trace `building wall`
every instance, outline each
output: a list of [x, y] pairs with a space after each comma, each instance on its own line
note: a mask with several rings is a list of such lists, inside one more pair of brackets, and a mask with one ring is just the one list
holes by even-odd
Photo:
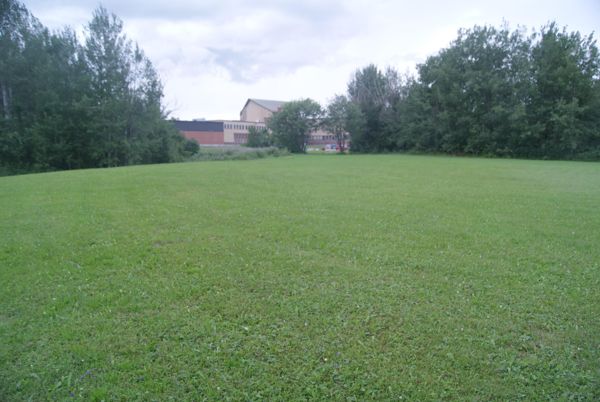
[[179, 130], [184, 137], [191, 140], [195, 140], [199, 145], [223, 145], [224, 143], [223, 123], [219, 121], [194, 120], [190, 121], [180, 120], [171, 120], [176, 129]]
[[182, 131], [185, 138], [194, 140], [200, 145], [224, 145], [224, 132], [195, 131]]
[[252, 101], [249, 101], [242, 110], [240, 114], [240, 120], [248, 122], [260, 122], [264, 123], [267, 119], [271, 117], [273, 113], [269, 110], [263, 107]]
[[[310, 138], [307, 145], [315, 145], [319, 146], [324, 145], [336, 145], [337, 143], [334, 134], [328, 131], [321, 129], [316, 130], [310, 133]], [[348, 144], [348, 139], [346, 139], [345, 143]]]
[[[230, 120], [228, 121], [217, 122], [223, 125], [223, 131], [199, 131], [197, 127], [190, 126], [187, 130], [180, 130], [185, 138], [194, 140], [200, 145], [226, 145], [243, 144], [247, 143], [249, 128], [253, 126], [259, 128], [266, 128], [266, 124], [261, 122], [241, 121]], [[330, 133], [321, 129], [319, 129], [310, 133], [308, 145], [315, 145], [336, 144], [334, 136]], [[206, 124], [202, 124], [199, 129], [202, 130]], [[195, 130], [189, 128], [197, 128]]]
[[224, 133], [224, 144], [246, 144], [249, 131], [249, 127], [254, 126], [260, 128], [264, 128], [266, 127], [264, 123], [258, 123], [250, 121], [223, 121]]

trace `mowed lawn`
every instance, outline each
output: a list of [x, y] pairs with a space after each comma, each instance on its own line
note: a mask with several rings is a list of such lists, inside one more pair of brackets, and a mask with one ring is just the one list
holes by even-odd
[[206, 162], [50, 173], [0, 178], [0, 400], [546, 400], [598, 400], [600, 396], [600, 163], [505, 160], [389, 155], [371, 156], [306, 155], [248, 161]]

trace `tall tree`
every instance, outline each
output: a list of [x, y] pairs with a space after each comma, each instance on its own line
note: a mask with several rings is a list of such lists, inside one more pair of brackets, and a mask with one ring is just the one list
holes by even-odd
[[0, 0], [0, 164], [13, 170], [27, 171], [123, 165], [137, 163], [166, 162], [179, 159], [184, 153], [183, 148], [185, 141], [169, 122], [165, 122], [166, 114], [162, 107], [162, 86], [153, 66], [140, 49], [126, 38], [122, 31], [122, 21], [102, 8], [96, 10], [86, 32], [85, 46], [81, 45], [73, 31], [67, 29], [52, 33], [42, 26], [20, 2], [13, 0]]
[[36, 89], [39, 84], [39, 75], [42, 71], [44, 52], [42, 51], [47, 34], [41, 25], [27, 10], [23, 5], [16, 1], [10, 0], [1, 0], [0, 5], [0, 94], [1, 100], [0, 105], [2, 118], [0, 122], [0, 162], [5, 165], [20, 167], [31, 164], [34, 156], [33, 148], [36, 141], [30, 129], [36, 103]]
[[397, 72], [389, 67], [385, 73], [378, 69], [375, 65], [371, 64], [361, 69], [357, 70], [348, 85], [348, 95], [351, 102], [358, 106], [364, 118], [363, 130], [352, 134], [352, 147], [354, 151], [368, 152], [389, 150], [392, 145], [389, 137], [385, 135], [386, 117], [389, 111], [400, 100], [402, 82]]
[[504, 152], [507, 146], [506, 142], [511, 135], [519, 135], [518, 131], [522, 128], [511, 124], [517, 116], [514, 112], [520, 113], [519, 107], [526, 101], [526, 93], [518, 89], [527, 83], [528, 77], [518, 69], [527, 69], [527, 65], [523, 63], [523, 53], [517, 51], [520, 47], [527, 46], [518, 30], [513, 36], [507, 29], [498, 30], [492, 27], [476, 27], [472, 29], [459, 31], [458, 37], [451, 45], [419, 66], [419, 76], [422, 87], [417, 93], [427, 98], [431, 114], [421, 116], [432, 120], [430, 125], [437, 127], [437, 139], [428, 143], [436, 145], [434, 151], [454, 153], [493, 154]]
[[321, 112], [321, 108], [319, 104], [313, 100], [309, 99], [287, 102], [278, 112], [271, 117], [267, 124], [273, 135], [274, 140], [278, 146], [287, 148], [290, 152], [297, 153], [305, 153], [310, 133], [316, 129], [320, 123]]
[[94, 119], [91, 123], [91, 132], [94, 137], [96, 163], [101, 166], [111, 166], [141, 163], [160, 163], [176, 159], [181, 152], [184, 141], [179, 137], [170, 124], [165, 123], [166, 115], [161, 104], [163, 95], [162, 85], [154, 68], [141, 49], [126, 38], [121, 20], [100, 6], [94, 13], [92, 19], [87, 28], [84, 54], [91, 77], [90, 93], [93, 100]]
[[529, 111], [534, 138], [530, 145], [532, 156], [545, 156], [554, 158], [569, 157], [596, 151], [600, 148], [600, 122], [598, 108], [598, 84], [600, 77], [600, 57], [596, 43], [592, 35], [584, 37], [578, 32], [569, 33], [564, 28], [560, 30], [554, 22], [542, 28], [539, 39], [532, 48], [532, 79], [535, 84], [531, 96], [531, 105]]
[[364, 129], [362, 115], [357, 105], [349, 101], [347, 97], [343, 95], [336, 95], [326, 108], [325, 115], [322, 122], [323, 128], [332, 133], [336, 141], [339, 152], [343, 153], [346, 151], [347, 143], [353, 133], [359, 132]]
[[129, 85], [130, 87], [133, 56], [132, 44], [124, 36], [122, 23], [116, 16], [111, 14], [103, 7], [99, 7], [94, 13], [86, 31], [85, 55], [91, 78], [91, 95], [94, 101], [94, 122], [93, 129], [94, 141], [96, 145], [96, 157], [100, 165], [109, 166], [115, 166], [126, 163], [130, 157], [130, 145], [127, 141], [127, 123], [130, 106]]
[[387, 135], [391, 138], [397, 132], [396, 147], [403, 150], [546, 158], [597, 158], [600, 154], [598, 80], [600, 76], [598, 51], [592, 36], [583, 37], [578, 33], [568, 33], [551, 24], [529, 37], [521, 29], [511, 32], [506, 26], [499, 29], [486, 26], [459, 31], [458, 37], [450, 45], [418, 66], [418, 77], [408, 85], [408, 96], [400, 99], [393, 121], [393, 129]]

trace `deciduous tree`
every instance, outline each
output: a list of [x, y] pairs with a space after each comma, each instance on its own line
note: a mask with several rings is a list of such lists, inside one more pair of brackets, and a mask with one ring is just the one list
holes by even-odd
[[278, 146], [286, 148], [291, 152], [296, 153], [305, 153], [310, 133], [316, 129], [320, 123], [320, 119], [322, 111], [320, 105], [312, 99], [305, 99], [286, 103], [278, 112], [272, 116], [268, 122], [268, 127], [272, 131], [275, 142]]

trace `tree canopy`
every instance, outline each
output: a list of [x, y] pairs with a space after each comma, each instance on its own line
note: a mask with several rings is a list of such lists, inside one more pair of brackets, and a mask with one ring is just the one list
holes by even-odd
[[267, 125], [273, 134], [273, 139], [278, 146], [286, 148], [291, 152], [296, 153], [304, 153], [309, 140], [310, 133], [316, 129], [320, 124], [321, 108], [318, 103], [310, 99], [305, 99], [285, 103], [281, 109], [270, 118]]
[[346, 152], [346, 145], [352, 132], [355, 135], [362, 130], [364, 123], [363, 115], [357, 105], [349, 101], [347, 97], [343, 95], [336, 95], [326, 108], [325, 113], [322, 123], [322, 127], [333, 135], [336, 141], [337, 146], [340, 153]]
[[[415, 75], [401, 75], [392, 67], [382, 70], [372, 64], [357, 70], [348, 83], [347, 94], [335, 97], [323, 114], [319, 104], [309, 99], [289, 102], [267, 123], [272, 135], [265, 131], [252, 132], [250, 145], [274, 143], [293, 152], [305, 152], [310, 133], [320, 126], [329, 129], [342, 149], [349, 135], [352, 152], [423, 152], [554, 159], [600, 159], [600, 55], [593, 35], [581, 35], [551, 23], [530, 34], [522, 28], [479, 26], [460, 30], [455, 41], [417, 66]], [[194, 150], [167, 120], [167, 113], [162, 105], [163, 89], [156, 70], [140, 48], [124, 35], [122, 21], [102, 7], [95, 10], [81, 41], [71, 29], [50, 32], [17, 0], [1, 0], [0, 5], [0, 167], [16, 171], [33, 171], [113, 166], [177, 161]]]
[[583, 36], [576, 32], [570, 33], [553, 23], [528, 36], [522, 28], [512, 31], [506, 27], [476, 26], [472, 29], [460, 30], [457, 37], [450, 45], [418, 66], [416, 77], [402, 77], [392, 69], [383, 72], [373, 65], [357, 70], [348, 85], [348, 97], [361, 111], [364, 121], [362, 128], [351, 134], [352, 150], [360, 152], [405, 151], [539, 158], [600, 159], [600, 59], [593, 35]]
[[13, 0], [5, 0], [0, 4], [0, 165], [11, 169], [23, 171], [115, 166], [142, 163], [156, 163], [177, 160], [185, 153], [185, 140], [166, 119], [167, 115], [162, 105], [162, 85], [152, 64], [140, 48], [124, 36], [122, 21], [101, 6], [95, 11], [86, 29], [84, 43], [80, 43], [72, 30], [51, 32], [35, 19], [22, 4]]

